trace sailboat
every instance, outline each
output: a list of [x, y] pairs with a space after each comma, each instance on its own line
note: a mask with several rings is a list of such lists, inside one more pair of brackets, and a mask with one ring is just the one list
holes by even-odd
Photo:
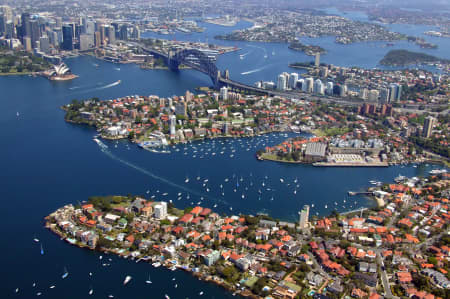
[[66, 267], [64, 267], [64, 274], [63, 272], [62, 279], [63, 279], [67, 278], [69, 274]]
[[150, 277], [150, 273], [149, 276], [148, 280], [146, 280], [147, 285], [148, 284], [152, 284], [151, 278]]
[[185, 183], [188, 183], [189, 182], [189, 178], [187, 177], [186, 176]]

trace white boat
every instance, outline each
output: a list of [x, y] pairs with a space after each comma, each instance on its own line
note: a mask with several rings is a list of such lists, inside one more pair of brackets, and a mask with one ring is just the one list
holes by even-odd
[[38, 243], [39, 241], [40, 240], [36, 238], [32, 239], [34, 240], [34, 242]]
[[93, 289], [91, 288], [88, 293], [90, 295], [94, 294], [93, 293]]
[[203, 295], [203, 291], [202, 290], [199, 294], [200, 296]]
[[148, 280], [146, 280], [147, 285], [148, 284], [152, 284], [152, 282], [150, 276], [150, 274]]
[[115, 297], [111, 294], [107, 296], [109, 297], [107, 298], [113, 298]]
[[280, 182], [283, 183], [284, 183], [284, 181], [281, 177], [280, 179]]
[[19, 116], [19, 112], [16, 113], [17, 117]]
[[63, 279], [67, 278], [69, 274], [65, 266], [64, 268], [64, 272], [62, 276], [62, 280]]
[[185, 181], [185, 183], [188, 183], [189, 182], [189, 178], [186, 178]]
[[15, 293], [18, 293], [19, 292], [19, 288], [16, 288], [15, 291]]
[[165, 298], [168, 299], [170, 299], [170, 297], [166, 294], [165, 293]]
[[36, 295], [37, 296], [41, 296], [43, 294], [41, 292], [37, 292]]
[[177, 288], [178, 285], [176, 283], [174, 287]]
[[48, 288], [53, 289], [55, 288], [55, 285], [53, 285]]
[[123, 282], [123, 285], [125, 285], [129, 283], [132, 278], [131, 276], [126, 276]]

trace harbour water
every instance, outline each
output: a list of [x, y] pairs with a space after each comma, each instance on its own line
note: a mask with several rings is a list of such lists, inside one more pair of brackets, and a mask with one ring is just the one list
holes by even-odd
[[[323, 215], [335, 208], [342, 211], [373, 204], [363, 197], [346, 198], [349, 190], [355, 191], [370, 186], [369, 180], [390, 181], [399, 174], [409, 176], [424, 175], [435, 166], [398, 166], [386, 168], [319, 168], [303, 165], [291, 165], [258, 161], [253, 157], [258, 148], [279, 143], [286, 135], [275, 134], [245, 139], [216, 140], [170, 148], [171, 154], [161, 154], [144, 151], [126, 141], [104, 143], [109, 147], [103, 150], [92, 139], [95, 132], [92, 128], [64, 123], [64, 113], [59, 107], [75, 99], [85, 99], [91, 97], [106, 99], [135, 94], [168, 96], [184, 93], [186, 89], [193, 91], [195, 87], [209, 85], [210, 78], [191, 69], [173, 73], [163, 70], [142, 70], [134, 65], [116, 65], [85, 56], [66, 61], [72, 71], [81, 77], [69, 82], [51, 82], [43, 78], [23, 77], [0, 77], [1, 102], [0, 117], [0, 135], [2, 139], [0, 150], [0, 191], [2, 204], [0, 249], [0, 262], [2, 266], [0, 292], [2, 298], [30, 298], [42, 291], [42, 298], [86, 298], [92, 286], [94, 298], [105, 298], [111, 293], [117, 298], [163, 298], [166, 293], [172, 298], [196, 298], [201, 290], [209, 298], [233, 298], [230, 294], [216, 286], [198, 281], [186, 273], [153, 268], [147, 264], [107, 257], [100, 261], [99, 254], [70, 246], [42, 227], [43, 217], [65, 204], [75, 204], [93, 195], [130, 194], [155, 195], [157, 200], [172, 200], [178, 207], [182, 208], [198, 202], [221, 213], [267, 213], [279, 219], [294, 221], [298, 218], [296, 212], [305, 204], [314, 204], [313, 214]], [[287, 68], [287, 62], [296, 61], [300, 53], [288, 54], [286, 44], [250, 44], [244, 50], [255, 51], [242, 62], [236, 54], [228, 54], [218, 60], [219, 68], [228, 67], [236, 77], [250, 83], [259, 80], [270, 80]], [[242, 73], [267, 65], [264, 60], [264, 51], [268, 53], [273, 66], [247, 75]], [[123, 288], [122, 283], [126, 275], [131, 275], [134, 279]], [[65, 280], [61, 278], [65, 266], [70, 274]], [[153, 284], [144, 284], [150, 273]], [[46, 253], [41, 255], [39, 242]], [[260, 66], [251, 59], [264, 62]], [[121, 84], [111, 84], [120, 79]], [[297, 179], [299, 187], [292, 183]]]

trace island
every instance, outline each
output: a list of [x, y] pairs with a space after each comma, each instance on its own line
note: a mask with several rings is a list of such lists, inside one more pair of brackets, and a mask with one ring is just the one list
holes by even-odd
[[449, 64], [450, 60], [446, 59], [439, 58], [428, 54], [417, 52], [410, 51], [402, 49], [397, 50], [392, 50], [387, 53], [380, 62], [381, 65], [392, 66], [400, 66], [428, 64]]
[[[448, 228], [450, 224], [450, 218], [447, 211], [450, 176], [445, 170], [433, 170], [428, 177], [415, 178], [397, 177], [393, 183], [371, 182], [374, 186], [362, 192], [350, 191], [347, 199], [329, 199], [330, 207], [343, 208], [353, 205], [353, 196], [362, 193], [376, 200], [376, 206], [340, 213], [334, 210], [325, 217], [311, 216], [315, 204], [302, 206], [298, 221], [292, 222], [274, 219], [267, 215], [220, 214], [207, 207], [199, 206], [178, 209], [172, 203], [139, 196], [95, 196], [77, 205], [67, 204], [45, 217], [45, 226], [64, 240], [72, 245], [117, 255], [157, 267], [164, 266], [173, 270], [182, 270], [190, 273], [199, 279], [222, 286], [234, 294], [256, 298], [270, 296], [274, 298], [305, 298], [314, 294], [335, 298], [349, 296], [363, 298], [381, 298], [379, 294], [394, 294], [399, 297], [419, 293], [431, 298], [447, 298], [450, 294], [450, 282], [445, 274], [449, 269], [445, 260], [450, 255]], [[105, 262], [104, 267], [111, 265]]]
[[302, 43], [299, 41], [293, 41], [288, 47], [288, 48], [293, 50], [303, 52], [307, 55], [311, 56], [315, 56], [317, 54], [325, 54], [326, 52], [327, 51], [323, 48], [319, 46], [315, 45], [306, 45]]

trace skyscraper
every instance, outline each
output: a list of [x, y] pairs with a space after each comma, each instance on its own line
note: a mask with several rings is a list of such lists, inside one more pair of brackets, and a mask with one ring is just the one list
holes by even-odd
[[316, 79], [314, 83], [314, 93], [319, 94], [323, 94], [324, 92], [324, 87], [322, 81], [320, 79]]
[[42, 36], [39, 40], [40, 50], [45, 53], [49, 53], [50, 51], [50, 45], [49, 38], [46, 36]]
[[174, 115], [170, 115], [169, 118], [169, 126], [170, 134], [171, 136], [175, 136], [176, 130], [176, 116]]
[[31, 40], [32, 48], [36, 48], [37, 46], [37, 41], [39, 41], [40, 35], [40, 31], [39, 24], [37, 20], [32, 20], [28, 23], [30, 23], [30, 30], [31, 30], [30, 34], [27, 35], [30, 36]]
[[314, 88], [314, 79], [311, 77], [310, 77], [306, 79], [305, 86], [305, 91], [309, 93], [312, 93]]
[[228, 88], [224, 86], [225, 87], [220, 88], [220, 98], [223, 100], [227, 100], [228, 98]]
[[436, 120], [434, 117], [430, 116], [426, 117], [425, 119], [422, 134], [423, 137], [428, 138], [431, 136], [432, 130]]
[[304, 205], [303, 209], [299, 212], [300, 217], [299, 220], [299, 227], [300, 229], [304, 229], [308, 227], [309, 216], [309, 212], [310, 208], [309, 205]]
[[333, 93], [333, 89], [334, 85], [333, 82], [327, 82], [326, 88], [326, 92], [328, 95], [332, 95]]
[[31, 32], [30, 19], [30, 14], [28, 13], [23, 13], [21, 16], [21, 23], [20, 32], [19, 36], [23, 44], [23, 38], [26, 36], [30, 36]]
[[120, 27], [120, 32], [119, 34], [120, 38], [118, 39], [123, 40], [128, 40], [128, 29], [126, 24], [124, 24]]
[[63, 25], [62, 28], [63, 41], [62, 44], [62, 49], [69, 51], [73, 50], [73, 26], [70, 24], [66, 25]]
[[287, 86], [286, 77], [284, 74], [280, 74], [278, 77], [277, 84], [277, 89], [282, 91], [286, 90], [286, 84]]
[[289, 79], [289, 88], [294, 89], [297, 87], [297, 82], [299, 77], [298, 73], [291, 73]]

